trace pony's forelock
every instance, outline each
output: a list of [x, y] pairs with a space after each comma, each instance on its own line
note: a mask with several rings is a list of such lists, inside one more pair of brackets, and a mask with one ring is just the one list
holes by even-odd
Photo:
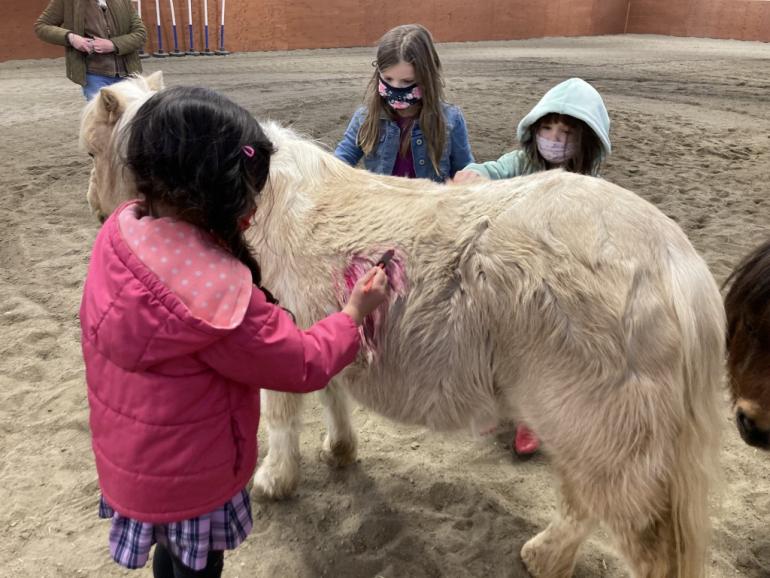
[[[125, 80], [110, 86], [110, 90], [117, 94], [122, 101], [126, 103], [126, 109], [119, 118], [116, 129], [121, 129], [133, 117], [140, 106], [156, 92], [143, 76], [132, 76]], [[85, 150], [87, 146], [87, 137], [89, 133], [90, 123], [94, 122], [95, 109], [101, 105], [101, 92], [96, 97], [89, 101], [81, 112], [79, 143], [81, 149]]]

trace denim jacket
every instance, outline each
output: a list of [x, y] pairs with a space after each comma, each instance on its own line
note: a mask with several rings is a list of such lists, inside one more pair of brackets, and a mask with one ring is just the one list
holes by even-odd
[[[460, 109], [453, 105], [441, 103], [446, 123], [447, 141], [439, 165], [440, 173], [436, 173], [431, 162], [427, 146], [418, 120], [414, 122], [411, 138], [411, 147], [416, 177], [432, 179], [437, 182], [443, 182], [470, 163], [475, 162], [470, 148], [464, 117]], [[379, 145], [371, 154], [364, 157], [364, 165], [367, 170], [379, 174], [391, 175], [393, 171], [400, 143], [400, 128], [395, 121], [387, 117], [382, 117], [380, 123]], [[356, 111], [335, 151], [335, 156], [354, 167], [364, 154], [357, 142], [358, 133], [367, 113], [366, 107], [361, 107]]]

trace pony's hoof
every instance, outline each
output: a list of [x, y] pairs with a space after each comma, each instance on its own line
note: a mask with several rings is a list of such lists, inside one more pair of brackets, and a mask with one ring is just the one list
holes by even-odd
[[533, 544], [535, 537], [526, 542], [523, 546], [520, 553], [522, 561], [524, 564], [529, 574], [535, 578], [543, 576], [538, 563], [538, 556], [536, 546]]
[[282, 477], [276, 476], [274, 468], [266, 467], [264, 465], [257, 470], [254, 477], [251, 490], [254, 496], [258, 498], [273, 500], [281, 500], [289, 498], [295, 491], [298, 485], [298, 475], [288, 476]]
[[557, 562], [558, 558], [558, 553], [554, 552], [549, 552], [545, 546], [544, 532], [535, 536], [525, 543], [521, 551], [521, 558], [530, 575], [534, 578], [570, 578], [572, 575], [572, 568], [564, 568]]
[[337, 440], [332, 444], [327, 436], [324, 440], [322, 449], [320, 451], [320, 458], [328, 465], [335, 468], [341, 468], [349, 465], [355, 462], [357, 455], [357, 445], [354, 439], [346, 440]]

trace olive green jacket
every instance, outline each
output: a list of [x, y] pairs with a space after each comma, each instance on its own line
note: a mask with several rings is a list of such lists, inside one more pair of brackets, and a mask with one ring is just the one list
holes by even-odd
[[[67, 77], [74, 82], [84, 86], [86, 82], [86, 54], [73, 48], [67, 40], [67, 34], [73, 32], [79, 35], [84, 35], [84, 15], [87, 3], [96, 0], [50, 0], [49, 5], [35, 22], [34, 29], [37, 36], [43, 41], [64, 46]], [[137, 51], [143, 46], [146, 39], [146, 30], [138, 14], [133, 9], [130, 0], [106, 0], [117, 25], [110, 38], [116, 49], [116, 54], [123, 58], [126, 70], [130, 74], [142, 72], [141, 64]]]

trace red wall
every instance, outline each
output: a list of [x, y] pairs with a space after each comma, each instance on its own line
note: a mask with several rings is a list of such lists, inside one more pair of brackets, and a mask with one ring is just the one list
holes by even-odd
[[653, 34], [694, 37], [727, 38], [745, 40], [770, 41], [770, 0], [630, 0], [628, 33]]
[[47, 1], [31, 0], [4, 0], [2, 8], [4, 16], [0, 21], [0, 36], [3, 40], [0, 44], [0, 61], [15, 59], [32, 58], [57, 57], [63, 55], [63, 48], [46, 44], [41, 41], [34, 35], [33, 24], [47, 4]]
[[[430, 29], [437, 41], [499, 40], [537, 37], [618, 34], [623, 32], [770, 41], [770, 0], [479, 0], [472, 2], [465, 0], [324, 0], [228, 0], [225, 27], [225, 48], [232, 51], [274, 50], [372, 45], [389, 28], [406, 22], [420, 22]], [[47, 4], [47, 0], [3, 0], [4, 17], [0, 23], [0, 60], [62, 56], [63, 48], [45, 44], [37, 39], [32, 30], [33, 23]], [[143, 0], [142, 15], [148, 30], [147, 52], [155, 51], [157, 43], [155, 1]], [[187, 0], [174, 0], [180, 50], [187, 49]], [[218, 8], [222, 0], [210, 0], [208, 4], [209, 22], [209, 47], [217, 49], [220, 19]], [[159, 0], [165, 51], [173, 50], [169, 0]], [[192, 0], [195, 48], [203, 47], [203, 0]]]
[[[342, 47], [372, 45], [388, 29], [403, 23], [418, 22], [429, 28], [438, 42], [481, 40], [497, 40], [546, 36], [569, 36], [622, 33], [627, 0], [553, 0], [534, 2], [530, 0], [484, 0], [474, 3], [467, 0], [406, 0], [366, 2], [359, 0], [259, 0], [228, 0], [226, 15], [226, 48], [238, 51]], [[212, 29], [210, 43], [215, 41], [216, 35]]]

